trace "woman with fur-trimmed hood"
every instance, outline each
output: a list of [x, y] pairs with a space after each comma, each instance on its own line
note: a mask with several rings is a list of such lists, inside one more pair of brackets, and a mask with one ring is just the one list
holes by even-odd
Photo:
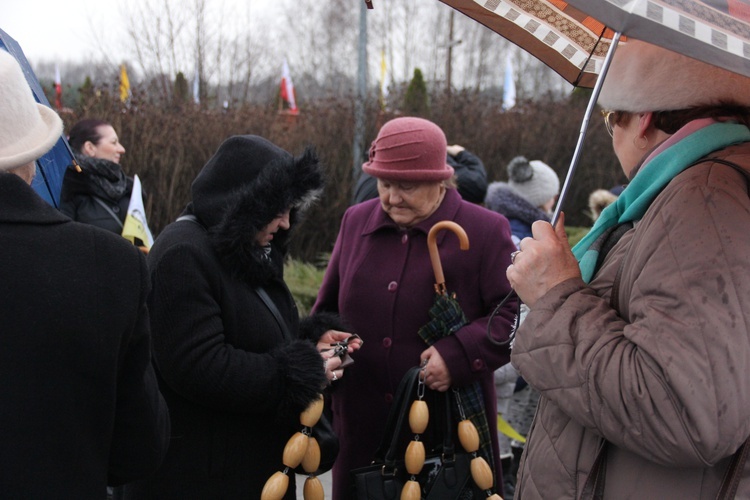
[[[283, 279], [283, 265], [289, 234], [303, 212], [323, 190], [323, 171], [310, 147], [298, 158], [258, 136], [234, 136], [225, 141], [192, 183], [192, 199], [181, 217], [162, 232], [148, 255], [153, 285], [149, 303], [156, 362], [161, 389], [171, 410], [172, 434], [169, 452], [159, 472], [149, 480], [125, 487], [124, 498], [258, 498], [267, 479], [282, 468], [282, 452], [289, 438], [300, 429], [299, 415], [330, 381], [344, 376], [338, 356], [325, 361], [316, 347], [349, 337], [333, 314], [300, 321], [294, 301]], [[257, 291], [261, 287], [274, 303], [287, 327], [285, 332]], [[295, 498], [293, 473], [286, 498]]]

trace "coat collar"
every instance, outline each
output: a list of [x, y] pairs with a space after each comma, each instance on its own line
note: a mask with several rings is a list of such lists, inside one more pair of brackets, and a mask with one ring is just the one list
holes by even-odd
[[[435, 212], [426, 219], [409, 229], [410, 232], [420, 232], [427, 235], [434, 224], [444, 220], [454, 220], [463, 202], [462, 198], [456, 189], [447, 189], [445, 195], [441, 204]], [[384, 212], [378, 199], [367, 202], [372, 204], [372, 210], [362, 230], [362, 236], [366, 236], [381, 230], [389, 230], [398, 231], [400, 230], [396, 223]], [[445, 233], [438, 235], [437, 242], [440, 243]]]
[[38, 195], [23, 179], [12, 173], [0, 173], [0, 221], [4, 222], [42, 224], [55, 224], [69, 222], [68, 218], [53, 208]]

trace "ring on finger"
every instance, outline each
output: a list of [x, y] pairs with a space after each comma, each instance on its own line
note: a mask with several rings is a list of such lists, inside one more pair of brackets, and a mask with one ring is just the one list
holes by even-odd
[[338, 380], [338, 376], [336, 374], [335, 370], [332, 370], [332, 381], [334, 381]]
[[512, 252], [510, 257], [511, 259], [511, 263], [514, 264], [516, 259], [517, 255], [521, 253], [520, 249], [516, 251]]

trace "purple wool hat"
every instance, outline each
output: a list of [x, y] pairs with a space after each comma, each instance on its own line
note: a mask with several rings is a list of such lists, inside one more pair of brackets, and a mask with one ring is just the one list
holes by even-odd
[[362, 170], [373, 177], [397, 181], [425, 182], [446, 180], [454, 175], [454, 169], [446, 163], [447, 155], [447, 141], [444, 133], [436, 124], [424, 119], [412, 117], [395, 118], [383, 125], [369, 151], [369, 161], [363, 164]]

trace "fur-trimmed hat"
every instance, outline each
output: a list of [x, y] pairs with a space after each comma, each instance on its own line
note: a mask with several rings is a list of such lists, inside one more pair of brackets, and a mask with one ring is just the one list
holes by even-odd
[[509, 179], [509, 185], [535, 207], [540, 207], [545, 204], [559, 193], [560, 186], [560, 182], [558, 177], [554, 170], [546, 164], [538, 160], [528, 161], [524, 156], [518, 156], [511, 160], [507, 167]]
[[454, 169], [447, 164], [447, 142], [444, 132], [435, 124], [425, 119], [413, 117], [402, 117], [391, 120], [382, 126], [369, 151], [369, 161], [363, 164], [362, 170], [373, 177], [399, 181], [408, 181], [417, 182], [446, 180], [454, 175]]
[[667, 111], [684, 109], [700, 105], [712, 105], [722, 101], [735, 103], [744, 106], [750, 106], [750, 78], [728, 71], [645, 42], [630, 39], [618, 46], [602, 88], [598, 102], [605, 109], [636, 113], [652, 111]]
[[284, 255], [289, 234], [299, 220], [301, 214], [319, 197], [324, 185], [323, 169], [313, 149], [309, 146], [300, 157], [296, 157], [261, 137], [249, 135], [231, 137], [223, 142], [192, 183], [192, 201], [188, 209], [209, 231], [214, 249], [236, 274], [255, 286], [265, 282], [279, 272], [281, 264], [265, 258], [265, 250], [257, 245], [255, 236], [275, 218], [290, 208], [290, 229], [279, 229], [271, 244]]
[[8, 171], [25, 165], [38, 159], [50, 150], [61, 136], [63, 128], [62, 120], [53, 110], [46, 106], [36, 102], [19, 64], [13, 56], [4, 50], [0, 50], [0, 131], [0, 171]]
[[[232, 217], [234, 211], [239, 210], [247, 216], [256, 230], [260, 230], [286, 209], [305, 209], [322, 193], [324, 181], [322, 169], [312, 148], [307, 148], [302, 156], [296, 157], [262, 137], [248, 135], [231, 137], [223, 142], [215, 154], [206, 164], [191, 185], [194, 214], [210, 229], [228, 216]], [[232, 206], [236, 202], [243, 206]]]

